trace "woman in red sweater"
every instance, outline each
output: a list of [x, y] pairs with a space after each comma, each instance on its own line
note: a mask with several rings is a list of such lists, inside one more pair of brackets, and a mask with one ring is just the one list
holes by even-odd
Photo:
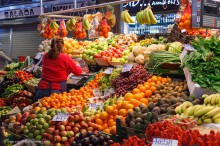
[[39, 99], [50, 96], [53, 93], [59, 93], [63, 92], [67, 90], [67, 86], [66, 81], [68, 76], [71, 72], [76, 75], [80, 75], [82, 73], [82, 69], [67, 55], [63, 53], [62, 52], [64, 46], [64, 42], [63, 39], [53, 39], [51, 43], [51, 48], [49, 52], [45, 54], [44, 55], [42, 61], [42, 73], [41, 77], [42, 77], [41, 81], [39, 82], [38, 89], [36, 93], [36, 98]]

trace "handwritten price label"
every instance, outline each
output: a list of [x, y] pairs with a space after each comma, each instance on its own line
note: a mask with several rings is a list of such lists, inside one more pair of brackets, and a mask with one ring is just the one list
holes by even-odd
[[194, 47], [188, 44], [185, 44], [184, 47], [186, 50], [193, 51], [195, 50]]
[[127, 72], [131, 70], [133, 66], [133, 64], [125, 64], [123, 67], [122, 72]]
[[103, 72], [106, 74], [111, 74], [113, 70], [113, 68], [107, 67], [107, 69]]
[[66, 121], [68, 119], [69, 115], [68, 113], [58, 113], [53, 117], [52, 121]]
[[165, 139], [159, 138], [153, 138], [153, 141], [152, 146], [178, 146], [178, 140]]

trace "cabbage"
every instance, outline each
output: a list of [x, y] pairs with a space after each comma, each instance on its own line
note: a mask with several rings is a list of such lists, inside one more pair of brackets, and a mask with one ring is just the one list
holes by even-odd
[[169, 52], [174, 53], [181, 53], [182, 51], [182, 46], [183, 48], [182, 43], [178, 42], [174, 42], [172, 43], [171, 43], [168, 49]]

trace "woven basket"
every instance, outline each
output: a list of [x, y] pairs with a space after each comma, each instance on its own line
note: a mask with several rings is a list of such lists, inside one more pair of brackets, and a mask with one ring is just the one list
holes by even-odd
[[34, 93], [35, 93], [36, 86], [35, 86], [25, 83], [25, 87], [27, 88], [29, 92]]

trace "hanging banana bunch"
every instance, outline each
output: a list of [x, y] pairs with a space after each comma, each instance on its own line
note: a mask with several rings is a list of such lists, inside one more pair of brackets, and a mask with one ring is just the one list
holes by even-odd
[[66, 27], [68, 31], [70, 31], [74, 30], [76, 23], [77, 22], [75, 18], [72, 18], [66, 22]]
[[86, 15], [85, 14], [82, 20], [82, 22], [83, 28], [85, 28], [87, 30], [91, 29], [92, 27]]
[[128, 10], [124, 10], [126, 11], [122, 11], [121, 14], [121, 18], [124, 22], [128, 24], [133, 23], [134, 23], [134, 20], [133, 20], [128, 12]]
[[58, 29], [59, 27], [59, 26], [54, 19], [52, 22], [51, 20], [50, 27], [55, 33]]
[[157, 22], [156, 18], [155, 18], [153, 13], [151, 9], [151, 6], [148, 6], [148, 7], [141, 11], [136, 14], [136, 19], [138, 23], [142, 25], [145, 24], [149, 25], [154, 24], [158, 23]]

